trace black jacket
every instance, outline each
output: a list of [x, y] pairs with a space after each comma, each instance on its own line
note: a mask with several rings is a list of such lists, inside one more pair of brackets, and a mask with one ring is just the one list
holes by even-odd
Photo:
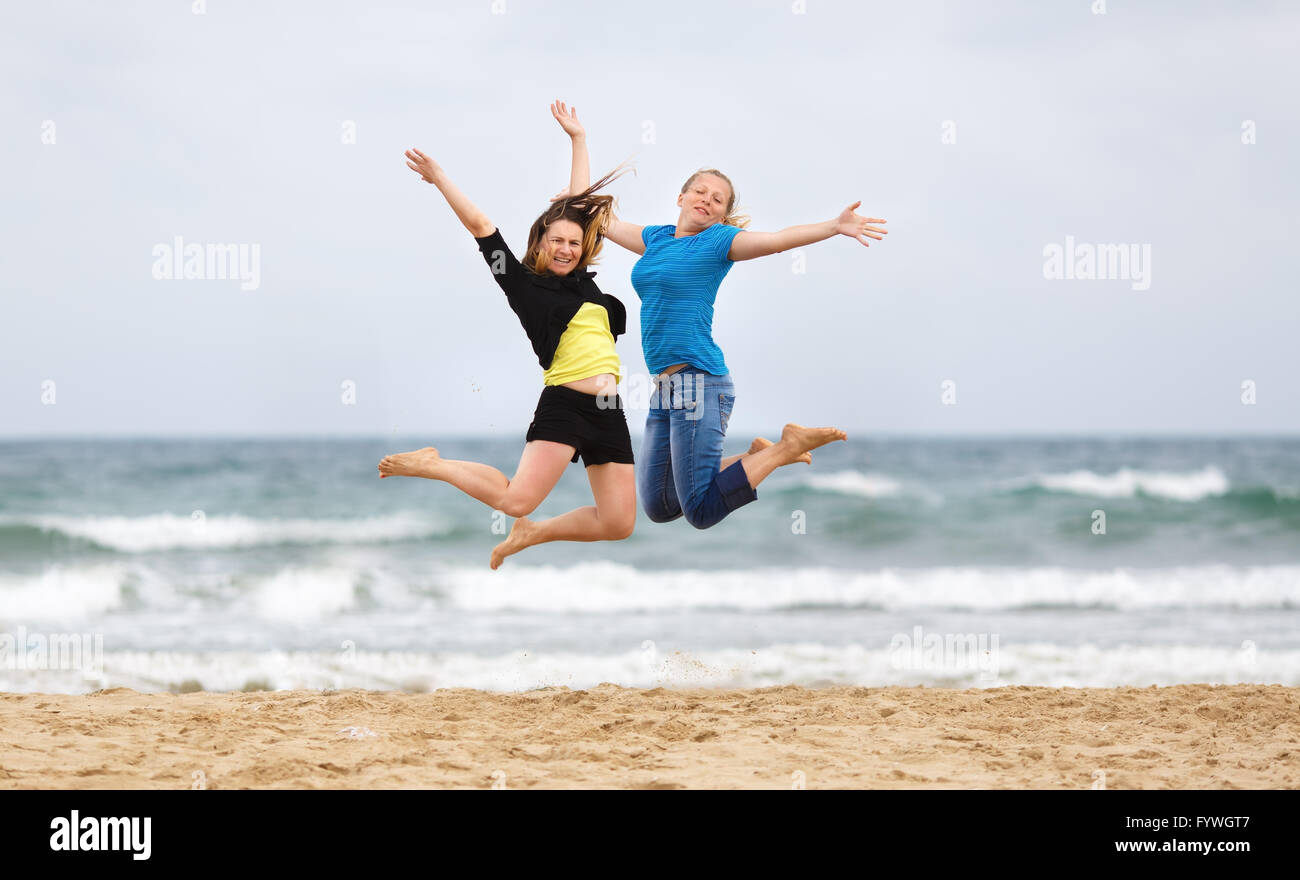
[[606, 308], [611, 334], [617, 339], [626, 329], [626, 311], [620, 300], [601, 291], [593, 280], [595, 272], [578, 269], [565, 276], [535, 273], [525, 267], [514, 257], [497, 228], [490, 236], [475, 239], [495, 279], [507, 297], [509, 305], [519, 318], [543, 369], [549, 369], [561, 337], [583, 303], [590, 302]]

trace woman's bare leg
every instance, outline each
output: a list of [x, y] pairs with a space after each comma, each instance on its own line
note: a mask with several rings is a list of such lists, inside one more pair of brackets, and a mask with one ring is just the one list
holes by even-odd
[[635, 526], [636, 506], [634, 468], [631, 464], [607, 463], [588, 467], [587, 472], [596, 505], [576, 509], [550, 519], [534, 522], [522, 516], [516, 520], [507, 539], [491, 551], [490, 567], [495, 570], [505, 558], [533, 545], [554, 541], [576, 541], [621, 540], [630, 536]]
[[843, 431], [831, 427], [809, 428], [791, 423], [784, 427], [781, 440], [756, 452], [742, 456], [741, 461], [751, 488], [755, 488], [776, 468], [799, 461], [812, 450], [833, 441], [846, 440], [847, 436]]
[[379, 463], [380, 478], [390, 476], [412, 476], [447, 482], [495, 510], [501, 510], [512, 516], [519, 516], [532, 511], [552, 490], [572, 458], [574, 447], [550, 441], [535, 440], [526, 444], [513, 479], [506, 477], [500, 470], [478, 462], [442, 459], [435, 447], [388, 456]]
[[[747, 455], [755, 454], [763, 449], [773, 445], [773, 442], [763, 437], [757, 437], [752, 441], [750, 449], [745, 453], [724, 458], [720, 463], [719, 470], [724, 470], [729, 466]], [[805, 453], [796, 460], [811, 464], [811, 457], [810, 453]]]

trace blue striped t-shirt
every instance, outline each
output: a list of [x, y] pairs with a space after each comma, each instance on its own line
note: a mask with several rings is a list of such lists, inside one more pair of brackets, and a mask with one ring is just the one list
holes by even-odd
[[645, 253], [633, 266], [631, 282], [641, 301], [640, 319], [643, 349], [647, 366], [653, 374], [676, 364], [685, 363], [715, 375], [728, 374], [722, 351], [712, 339], [713, 308], [719, 285], [734, 263], [727, 257], [733, 238], [742, 230], [738, 227], [717, 223], [694, 235], [675, 238], [676, 225], [645, 226], [642, 233]]

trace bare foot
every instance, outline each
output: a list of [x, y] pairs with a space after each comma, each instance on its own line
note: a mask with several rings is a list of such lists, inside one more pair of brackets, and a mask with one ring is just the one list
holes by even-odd
[[395, 454], [383, 458], [378, 466], [381, 478], [389, 476], [406, 476], [423, 477], [433, 479], [437, 479], [437, 467], [441, 460], [438, 450], [432, 446], [415, 451]]
[[[773, 445], [773, 442], [763, 437], [756, 437], [751, 444], [747, 454], [753, 454]], [[811, 454], [806, 451], [795, 460], [810, 464], [812, 463]]]
[[784, 426], [779, 446], [785, 447], [785, 456], [789, 463], [800, 460], [800, 457], [811, 450], [831, 442], [848, 439], [846, 433], [836, 428], [826, 427], [811, 428], [791, 423]]
[[491, 553], [490, 562], [490, 568], [496, 570], [506, 558], [532, 545], [538, 526], [525, 517], [519, 517], [515, 521], [506, 540], [496, 546]]

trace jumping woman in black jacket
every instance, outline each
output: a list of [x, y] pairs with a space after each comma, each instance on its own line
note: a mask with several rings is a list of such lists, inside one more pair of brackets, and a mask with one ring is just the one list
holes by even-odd
[[[576, 194], [557, 198], [531, 227], [523, 260], [517, 260], [494, 224], [449, 179], [438, 163], [415, 148], [406, 152], [407, 165], [437, 187], [477, 243], [495, 279], [524, 328], [543, 369], [545, 385], [527, 433], [525, 447], [513, 479], [485, 463], [444, 459], [434, 447], [387, 456], [378, 465], [380, 476], [414, 476], [447, 482], [474, 498], [517, 519], [507, 539], [492, 550], [490, 565], [495, 570], [506, 557], [535, 544], [553, 541], [622, 540], [633, 532], [636, 513], [633, 455], [625, 414], [616, 387], [622, 368], [613, 341], [625, 331], [625, 308], [618, 299], [599, 290], [587, 268], [599, 253], [613, 202], [612, 196], [594, 194], [618, 174], [613, 173]], [[596, 504], [534, 523], [526, 518], [554, 488], [566, 466], [582, 457]]]

